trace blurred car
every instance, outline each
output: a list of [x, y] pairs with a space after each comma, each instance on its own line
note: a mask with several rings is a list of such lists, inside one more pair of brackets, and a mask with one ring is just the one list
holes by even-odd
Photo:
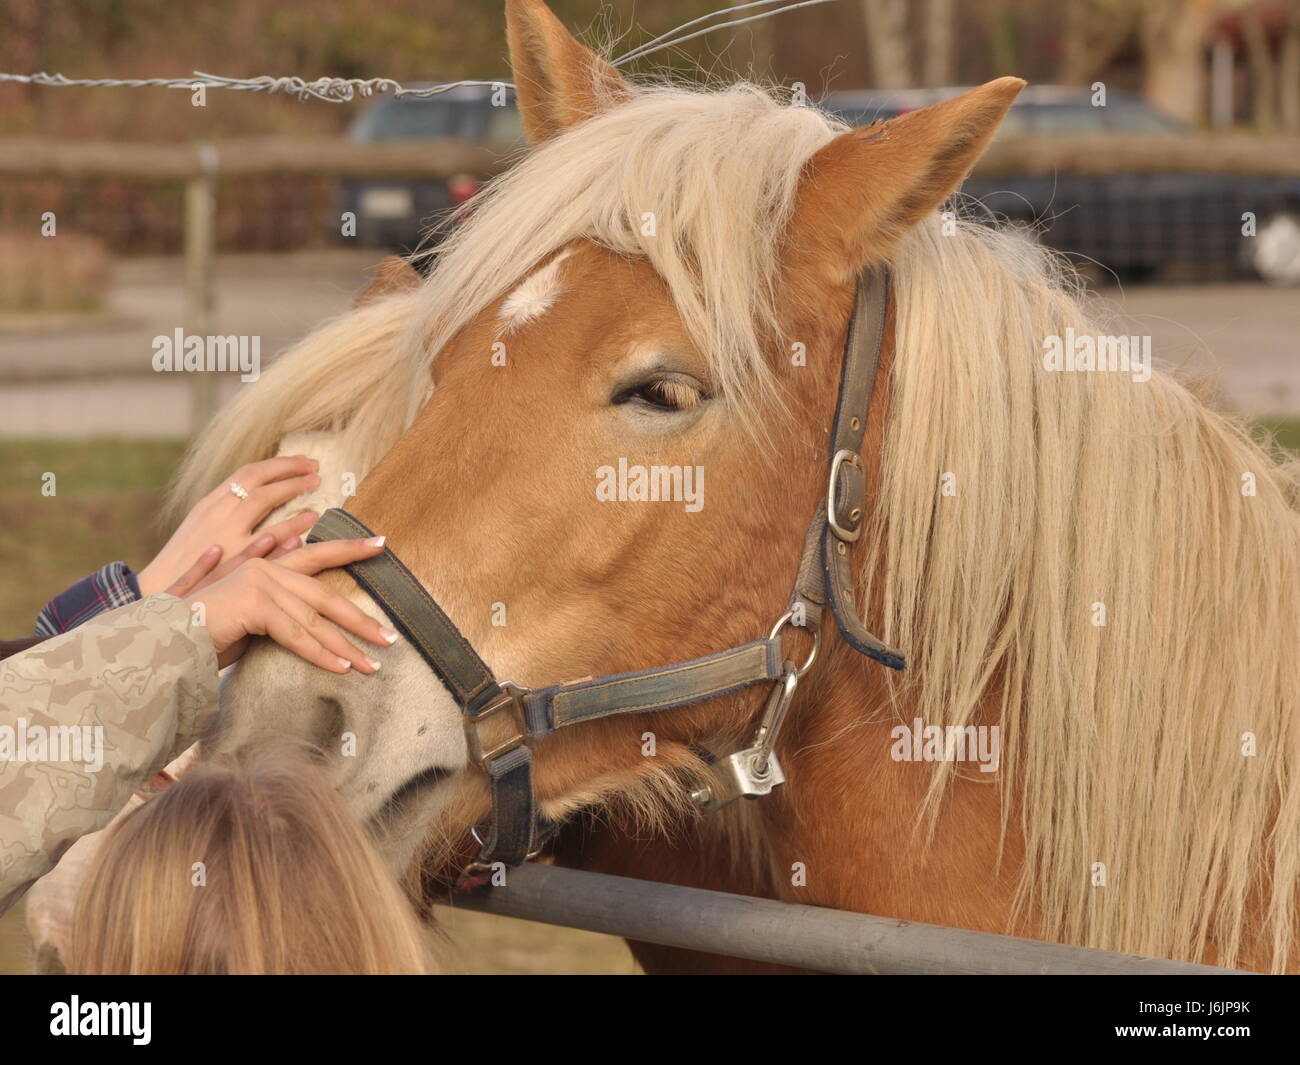
[[[1142, 278], [1172, 267], [1204, 277], [1258, 276], [1279, 286], [1300, 284], [1300, 178], [1188, 173], [1120, 173], [1101, 175], [1067, 173], [968, 178], [962, 190], [998, 216], [1037, 227], [1044, 242], [1075, 257], [1091, 260], [1122, 277]], [[997, 138], [1119, 134], [1161, 136], [1185, 134], [1191, 129], [1155, 110], [1135, 95], [1110, 90], [1105, 106], [1094, 106], [1088, 89], [1044, 86], [1025, 88], [1006, 117]], [[886, 92], [833, 92], [817, 103], [853, 126], [889, 118], [953, 97], [962, 89]], [[1256, 235], [1243, 237], [1243, 214], [1255, 216]]]
[[[462, 86], [431, 97], [385, 97], [361, 113], [345, 134], [352, 142], [373, 143], [414, 139], [456, 138], [487, 145], [504, 153], [522, 146], [524, 139], [518, 110], [511, 94], [501, 106], [495, 105], [491, 86]], [[468, 173], [442, 181], [423, 179], [346, 179], [340, 182], [337, 210], [354, 212], [357, 221], [355, 238], [345, 238], [351, 243], [409, 251], [417, 248], [426, 229], [477, 194], [481, 182]]]

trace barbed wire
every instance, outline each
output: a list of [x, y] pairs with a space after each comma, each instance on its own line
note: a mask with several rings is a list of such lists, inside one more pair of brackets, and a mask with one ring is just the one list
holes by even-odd
[[[158, 78], [128, 79], [106, 78], [82, 79], [44, 72], [22, 75], [0, 72], [0, 82], [37, 85], [46, 87], [125, 88], [160, 87], [192, 91], [198, 87], [252, 92], [283, 93], [296, 96], [301, 101], [316, 99], [332, 103], [347, 103], [357, 98], [390, 93], [396, 98], [408, 97], [428, 98], [466, 87], [515, 88], [510, 81], [469, 79], [420, 87], [407, 87], [388, 77], [356, 78], [322, 77], [310, 80], [295, 76], [228, 77], [195, 71], [190, 78]], [[726, 7], [689, 21], [613, 60], [613, 65], [618, 67], [721, 29], [743, 25], [801, 8], [834, 2], [838, 0], [754, 0], [748, 3]], [[761, 7], [770, 9], [702, 28], [690, 33], [683, 32], [721, 15], [731, 15]]]

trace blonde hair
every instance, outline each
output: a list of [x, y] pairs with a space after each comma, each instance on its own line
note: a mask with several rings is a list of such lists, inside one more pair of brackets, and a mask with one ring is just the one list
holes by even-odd
[[[1107, 325], [1090, 319], [1048, 252], [1015, 234], [969, 223], [945, 237], [936, 218], [909, 235], [896, 259], [897, 338], [873, 552], [883, 567], [863, 577], [884, 604], [884, 639], [908, 650], [911, 669], [894, 683], [895, 707], [930, 724], [966, 726], [989, 696], [1002, 730], [1004, 823], [1016, 816], [1026, 843], [1019, 904], [1041, 916], [1043, 937], [1190, 961], [1211, 947], [1220, 965], [1235, 965], [1246, 934], [1262, 932], [1276, 969], [1295, 961], [1300, 841], [1300, 544], [1296, 464], [1252, 441], [1238, 421], [1209, 409], [1171, 375], [1158, 370], [1144, 383], [1115, 372], [1045, 372], [1042, 361], [1045, 337], [1103, 333]], [[928, 801], [932, 816], [951, 782], [953, 763], [938, 763]], [[1262, 931], [1246, 917], [1262, 907]], [[939, 493], [946, 475], [956, 492]]]
[[88, 873], [76, 906], [69, 972], [81, 974], [416, 974], [428, 971], [423, 932], [408, 901], [323, 777], [303, 760], [280, 753], [260, 754], [245, 767], [201, 766], [128, 815], [109, 832]]

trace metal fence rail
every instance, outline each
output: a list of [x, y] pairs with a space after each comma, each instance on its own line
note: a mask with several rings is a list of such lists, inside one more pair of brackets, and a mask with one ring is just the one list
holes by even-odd
[[658, 944], [831, 973], [851, 974], [1102, 975], [1246, 975], [1240, 971], [897, 920], [535, 864], [508, 871], [506, 885], [453, 899], [455, 907], [597, 932]]

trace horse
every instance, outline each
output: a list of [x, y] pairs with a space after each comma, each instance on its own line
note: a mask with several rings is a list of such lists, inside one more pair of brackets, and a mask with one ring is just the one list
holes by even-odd
[[[570, 34], [541, 0], [506, 0], [506, 29], [529, 154], [480, 193], [472, 214], [440, 243], [426, 278], [397, 265], [370, 299], [296, 345], [217, 417], [186, 460], [174, 496], [180, 506], [293, 433], [327, 433], [356, 489], [346, 507], [387, 542], [496, 675], [533, 687], [694, 659], [763, 636], [783, 614], [809, 520], [826, 494], [826, 459], [844, 350], [862, 277], [889, 270], [877, 374], [856, 456], [868, 501], [857, 540], [843, 545], [862, 613], [908, 663], [899, 673], [861, 655], [829, 624], [774, 743], [786, 782], [761, 799], [709, 813], [696, 800], [712, 759], [748, 743], [768, 692], [747, 687], [671, 708], [599, 718], [531, 743], [537, 812], [562, 828], [555, 859], [586, 867], [906, 919], [1220, 965], [1283, 971], [1295, 968], [1300, 825], [1299, 485], [1296, 466], [1171, 373], [1051, 359], [1064, 338], [1102, 338], [1105, 326], [1056, 257], [1023, 234], [944, 210], [1025, 83], [1004, 77], [944, 102], [858, 129], [750, 83], [697, 87], [628, 78]], [[312, 747], [391, 865], [424, 891], [454, 880], [491, 805], [487, 779], [472, 760], [459, 706], [408, 639], [383, 652], [377, 676], [325, 676], [267, 643], [251, 649], [223, 690], [224, 712], [204, 756], [227, 759], [288, 735]], [[609, 469], [700, 470], [701, 503], [601, 491]], [[637, 954], [651, 971], [732, 968], [736, 963], [642, 946]], [[955, 758], [952, 738], [995, 736], [996, 762]], [[810, 631], [788, 626], [780, 638], [794, 663], [808, 657]], [[381, 609], [345, 572], [329, 577], [378, 617]]]

